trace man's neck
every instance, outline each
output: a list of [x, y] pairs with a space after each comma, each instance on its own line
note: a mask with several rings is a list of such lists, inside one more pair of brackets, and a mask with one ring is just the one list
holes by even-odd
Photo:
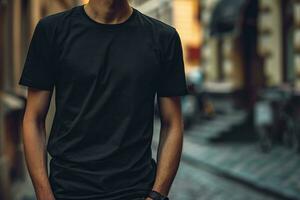
[[128, 0], [88, 0], [90, 1], [86, 4], [84, 6], [85, 11], [91, 18], [100, 23], [114, 24], [121, 23], [127, 20], [132, 13], [132, 9], [128, 2]]

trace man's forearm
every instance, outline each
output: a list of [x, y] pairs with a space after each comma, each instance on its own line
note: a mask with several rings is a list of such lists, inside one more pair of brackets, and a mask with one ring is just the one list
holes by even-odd
[[54, 200], [54, 198], [48, 178], [47, 159], [46, 142], [45, 125], [41, 122], [37, 122], [40, 120], [34, 120], [24, 119], [23, 126], [23, 140], [25, 157], [28, 170], [36, 193], [37, 200]]
[[168, 195], [171, 185], [174, 179], [178, 169], [181, 155], [182, 151], [183, 137], [183, 131], [182, 126], [165, 124], [162, 123], [160, 132], [160, 136], [158, 149], [157, 156], [157, 170], [156, 179], [154, 184], [153, 189], [161, 193], [161, 194]]

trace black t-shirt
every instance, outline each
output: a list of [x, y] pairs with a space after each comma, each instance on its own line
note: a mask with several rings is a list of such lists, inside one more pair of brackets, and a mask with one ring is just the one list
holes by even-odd
[[87, 15], [82, 5], [64, 11], [44, 17], [38, 22], [31, 41], [19, 83], [21, 85], [52, 91], [55, 87], [55, 104], [56, 110], [47, 145], [47, 150], [51, 156], [49, 180], [54, 193], [57, 199], [88, 199], [107, 200], [132, 199], [136, 197], [145, 197], [154, 183], [156, 172], [156, 162], [152, 157], [151, 146], [153, 131], [154, 105], [155, 95], [159, 97], [170, 96], [180, 96], [188, 93], [186, 83], [181, 41], [176, 28], [144, 14], [135, 8], [130, 16], [125, 22], [117, 24], [108, 24], [96, 22]]

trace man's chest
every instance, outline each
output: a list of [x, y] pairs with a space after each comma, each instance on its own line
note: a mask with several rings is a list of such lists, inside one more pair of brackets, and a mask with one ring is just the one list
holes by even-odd
[[65, 83], [81, 83], [85, 84], [92, 83], [95, 81], [100, 84], [107, 84], [112, 82], [116, 84], [131, 84], [143, 83], [150, 84], [154, 81], [158, 74], [160, 69], [159, 51], [152, 38], [141, 32], [134, 31], [130, 33], [128, 31], [108, 33], [96, 32], [73, 31], [75, 32], [67, 34], [60, 43], [56, 60], [57, 68], [58, 81]]

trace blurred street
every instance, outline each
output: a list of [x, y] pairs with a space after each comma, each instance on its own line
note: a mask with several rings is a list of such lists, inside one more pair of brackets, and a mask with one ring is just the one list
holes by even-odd
[[[182, 117], [185, 125], [182, 160], [170, 192], [170, 200], [300, 200], [300, 0], [130, 0], [129, 3], [139, 11], [162, 22], [173, 26], [179, 33], [183, 51], [186, 80], [189, 94], [181, 98]], [[22, 125], [27, 99], [27, 87], [20, 87], [18, 83], [35, 27], [41, 18], [87, 3], [90, 0], [0, 0], [0, 164], [0, 200], [35, 200], [33, 187], [25, 163], [22, 135]], [[56, 91], [61, 88], [55, 87], [45, 122], [45, 128], [48, 140], [56, 110]], [[160, 125], [156, 100], [155, 124], [153, 142], [153, 157], [156, 157]]]
[[[182, 156], [182, 162], [170, 194], [172, 200], [204, 200], [208, 199], [213, 200], [225, 200], [229, 199], [236, 200], [241, 200], [296, 199], [300, 199], [300, 185], [298, 180], [300, 179], [300, 157], [281, 147], [277, 147], [267, 154], [262, 153], [259, 149], [255, 141], [244, 143], [233, 141], [228, 141], [216, 143], [208, 143], [204, 137], [199, 136], [208, 133], [203, 132], [200, 125], [196, 125], [194, 128], [185, 132], [184, 148]], [[153, 144], [155, 145], [157, 141], [159, 126], [159, 121], [156, 121], [156, 130]]]

